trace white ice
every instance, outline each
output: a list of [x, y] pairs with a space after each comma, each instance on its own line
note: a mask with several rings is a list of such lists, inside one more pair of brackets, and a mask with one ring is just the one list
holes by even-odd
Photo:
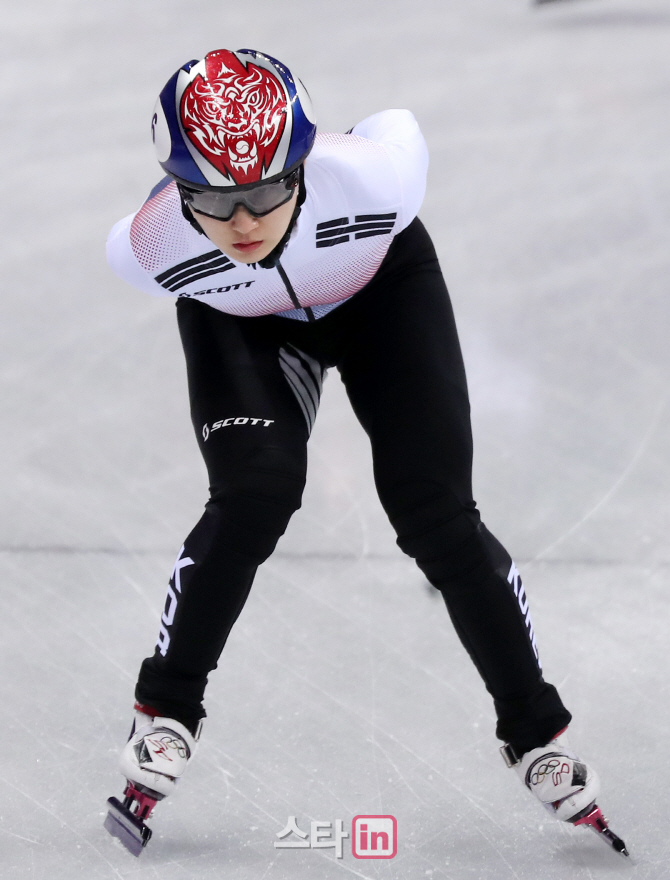
[[[0, 877], [39, 880], [389, 878], [447, 880], [659, 880], [668, 876], [668, 658], [670, 530], [669, 282], [670, 276], [670, 2], [666, 0], [575, 0], [533, 7], [528, 0], [284, 0], [138, 0], [5, 3], [2, 14], [2, 282], [1, 580]], [[199, 756], [175, 796], [156, 811], [153, 842], [137, 861], [102, 829], [106, 797], [122, 792], [115, 761], [130, 724], [133, 686], [139, 662], [153, 650], [166, 582], [177, 551], [205, 501], [206, 481], [188, 419], [184, 373], [172, 306], [125, 287], [105, 266], [104, 239], [113, 222], [136, 208], [159, 176], [148, 134], [153, 101], [166, 79], [183, 61], [220, 46], [261, 48], [290, 63], [309, 86], [323, 129], [342, 130], [381, 108], [409, 107], [423, 126], [433, 160], [422, 218], [434, 237], [455, 304], [471, 386], [476, 449], [476, 495], [486, 522], [514, 554], [529, 590], [544, 668], [573, 712], [572, 742], [603, 778], [601, 805], [633, 854], [626, 863], [588, 831], [561, 826], [533, 802], [498, 756], [491, 703], [452, 629], [441, 601], [397, 548], [373, 490], [368, 449], [334, 373], [329, 377], [313, 441], [306, 503], [256, 584], [208, 690], [208, 719]], [[272, 845], [291, 814], [303, 829], [313, 820], [350, 822], [358, 814], [394, 814], [398, 821], [398, 855], [391, 860], [336, 859], [333, 850], [277, 850]]]

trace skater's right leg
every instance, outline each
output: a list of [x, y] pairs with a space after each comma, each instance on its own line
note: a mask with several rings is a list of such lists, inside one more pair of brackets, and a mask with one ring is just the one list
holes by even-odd
[[187, 363], [192, 420], [210, 479], [210, 497], [203, 516], [187, 538], [174, 566], [154, 654], [142, 663], [135, 699], [151, 713], [176, 719], [194, 733], [204, 713], [202, 702], [208, 674], [214, 669], [232, 627], [244, 605], [259, 565], [272, 553], [293, 512], [300, 506], [306, 471], [307, 422], [280, 364], [275, 325], [260, 319], [239, 319], [192, 300], [179, 300], [178, 307], [179, 324]]

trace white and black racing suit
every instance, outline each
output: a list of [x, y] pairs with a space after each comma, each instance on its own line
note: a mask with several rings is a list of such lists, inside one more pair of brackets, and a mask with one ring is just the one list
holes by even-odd
[[471, 488], [472, 445], [466, 379], [450, 301], [431, 240], [416, 216], [424, 196], [428, 151], [412, 114], [394, 109], [366, 119], [347, 134], [320, 134], [304, 168], [304, 203], [279, 262], [271, 269], [236, 262], [219, 251], [184, 218], [176, 185], [163, 181], [137, 213], [114, 226], [107, 246], [110, 264], [121, 277], [149, 293], [176, 297], [179, 325], [186, 357], [192, 420], [209, 475], [210, 497], [202, 517], [184, 543], [171, 578], [155, 654], [143, 662], [136, 692], [137, 701], [192, 726], [202, 717], [204, 688], [247, 597], [258, 566], [270, 556], [300, 502], [305, 480], [307, 441], [316, 416], [324, 371], [337, 366], [357, 417], [370, 438], [377, 490], [404, 552], [413, 557], [430, 582], [442, 592], [454, 626], [496, 703], [498, 735], [521, 753], [544, 744], [571, 720], [554, 687], [543, 680], [525, 590], [509, 554], [481, 523]]

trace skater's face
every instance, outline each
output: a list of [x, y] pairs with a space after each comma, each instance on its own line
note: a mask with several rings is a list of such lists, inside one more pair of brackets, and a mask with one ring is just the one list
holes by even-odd
[[228, 220], [220, 220], [195, 212], [194, 215], [208, 238], [225, 254], [236, 261], [249, 264], [256, 262], [264, 258], [275, 248], [286, 232], [292, 217], [297, 197], [297, 189], [290, 200], [264, 216], [256, 217], [249, 213], [242, 205], [238, 205], [232, 217]]

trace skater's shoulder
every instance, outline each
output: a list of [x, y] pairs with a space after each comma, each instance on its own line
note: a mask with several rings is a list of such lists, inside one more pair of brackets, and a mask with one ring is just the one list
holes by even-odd
[[329, 164], [335, 167], [339, 166], [343, 168], [369, 165], [382, 162], [389, 156], [389, 150], [394, 151], [399, 149], [419, 154], [427, 153], [425, 143], [416, 119], [409, 110], [393, 109], [373, 114], [355, 125], [347, 133], [333, 132], [318, 132], [307, 163]]
[[413, 148], [419, 143], [425, 147], [425, 142], [418, 123], [413, 113], [407, 109], [388, 109], [371, 115], [362, 120], [353, 127], [351, 131], [354, 135], [385, 146], [394, 145], [403, 145], [409, 148]]
[[184, 217], [182, 211], [180, 195], [175, 182], [168, 177], [164, 177], [153, 187], [143, 205], [132, 218], [130, 232], [134, 244], [146, 239], [152, 239], [159, 235], [163, 238], [171, 241], [176, 245], [178, 241], [183, 242], [184, 246], [190, 246], [201, 238]]
[[168, 178], [163, 178], [151, 191], [141, 208], [135, 213], [118, 222], [111, 231], [107, 243], [107, 254], [109, 263], [116, 274], [139, 287], [139, 270], [152, 276], [151, 292], [159, 292], [154, 290], [153, 277], [157, 272], [212, 249], [211, 242], [193, 229], [183, 216], [179, 194], [175, 183]]
[[428, 161], [426, 145], [414, 116], [407, 110], [387, 110], [364, 119], [346, 133], [318, 133], [313, 149], [305, 163], [305, 177], [308, 194], [320, 205], [343, 204], [339, 210], [363, 214], [385, 211], [396, 211], [403, 215], [402, 228], [415, 216], [423, 199]]

